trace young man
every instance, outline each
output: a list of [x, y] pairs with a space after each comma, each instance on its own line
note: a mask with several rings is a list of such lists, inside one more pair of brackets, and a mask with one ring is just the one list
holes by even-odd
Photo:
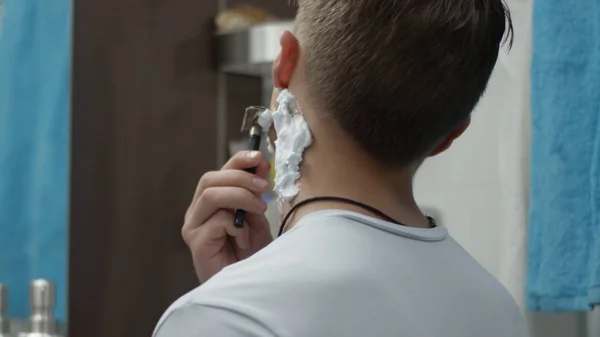
[[[281, 38], [281, 53], [273, 68], [274, 85], [293, 93], [314, 141], [302, 154], [298, 194], [283, 205], [283, 215], [304, 200], [313, 200], [294, 209], [282, 236], [273, 242], [264, 215], [266, 207], [258, 196], [267, 189], [266, 175], [270, 167], [259, 153], [238, 153], [218, 172], [208, 173], [201, 178], [183, 228], [183, 237], [190, 248], [201, 285], [174, 303], [157, 325], [155, 337], [213, 336], [394, 337], [524, 337], [528, 333], [519, 309], [507, 291], [446, 233], [421, 213], [412, 195], [412, 178], [424, 158], [442, 152], [468, 128], [470, 114], [485, 89], [505, 34], [510, 34], [510, 16], [500, 0], [300, 0], [295, 33], [285, 32]], [[234, 209], [245, 209], [248, 213], [243, 229], [234, 227]], [[241, 170], [257, 166], [256, 176]], [[310, 199], [329, 195], [344, 199]], [[282, 138], [276, 124], [274, 137]]]

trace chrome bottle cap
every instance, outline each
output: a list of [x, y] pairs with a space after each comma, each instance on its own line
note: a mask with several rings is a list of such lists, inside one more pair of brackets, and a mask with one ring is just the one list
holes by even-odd
[[6, 316], [6, 313], [8, 305], [8, 287], [0, 283], [0, 337], [4, 334], [8, 334], [10, 329], [8, 320]]
[[30, 332], [39, 333], [53, 334], [57, 332], [57, 323], [53, 315], [55, 304], [55, 287], [53, 283], [49, 281], [41, 279], [31, 281], [30, 288], [30, 305], [31, 309], [30, 324]]

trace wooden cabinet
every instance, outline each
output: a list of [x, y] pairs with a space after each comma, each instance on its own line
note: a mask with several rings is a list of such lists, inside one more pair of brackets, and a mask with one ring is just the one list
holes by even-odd
[[[74, 2], [74, 26], [72, 100], [72, 149], [70, 218], [69, 335], [75, 337], [150, 336], [159, 317], [172, 301], [197, 285], [191, 258], [179, 235], [183, 217], [200, 175], [216, 168], [216, 133], [217, 75], [212, 57], [212, 21], [217, 12], [217, 1], [180, 0], [91, 0]], [[228, 104], [232, 113], [260, 100], [260, 86], [256, 79], [228, 76]], [[279, 15], [290, 17], [294, 11], [284, 0], [256, 1], [249, 2], [272, 10]], [[230, 118], [232, 125], [239, 125], [239, 119]], [[247, 90], [248, 85], [257, 89]]]

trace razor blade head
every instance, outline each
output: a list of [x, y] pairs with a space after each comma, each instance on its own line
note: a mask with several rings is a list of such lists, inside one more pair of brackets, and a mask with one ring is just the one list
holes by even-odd
[[244, 117], [241, 129], [242, 132], [246, 132], [250, 130], [251, 128], [257, 124], [258, 118], [262, 112], [263, 112], [268, 109], [267, 108], [258, 106], [252, 106], [245, 109]]

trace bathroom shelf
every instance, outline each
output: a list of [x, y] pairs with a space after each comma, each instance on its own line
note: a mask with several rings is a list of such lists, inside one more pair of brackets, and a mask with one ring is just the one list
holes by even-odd
[[280, 50], [279, 41], [280, 36], [284, 31], [293, 29], [293, 21], [274, 21], [256, 25], [247, 29], [221, 33], [217, 33], [217, 56], [219, 69], [226, 73], [252, 76], [263, 77], [269, 77], [271, 72], [271, 67], [277, 56]]

